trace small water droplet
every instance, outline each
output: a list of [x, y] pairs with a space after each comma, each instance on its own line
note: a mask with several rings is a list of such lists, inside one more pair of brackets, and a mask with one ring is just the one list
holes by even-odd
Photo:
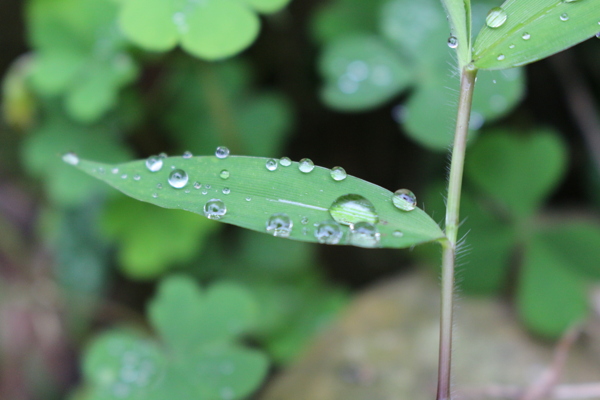
[[506, 57], [502, 54], [501, 54], [497, 56], [497, 60], [500, 61], [504, 60], [505, 58]]
[[302, 233], [305, 237], [308, 234], [309, 230], [309, 228], [307, 227], [303, 227], [302, 229]]
[[407, 189], [399, 189], [394, 193], [392, 197], [392, 201], [395, 207], [401, 210], [406, 211], [411, 211], [415, 209], [417, 201], [416, 197], [413, 192]]
[[171, 165], [170, 169], [171, 168], [173, 170], [177, 167], [175, 165]]
[[347, 176], [346, 171], [341, 167], [337, 166], [333, 168], [332, 169], [330, 173], [332, 178], [336, 181], [340, 181], [344, 180]]
[[374, 206], [371, 202], [362, 196], [357, 194], [348, 194], [339, 197], [333, 202], [329, 210], [330, 214], [335, 221], [345, 225], [351, 225], [361, 221], [366, 221], [372, 223], [377, 223], [379, 219]]
[[152, 172], [156, 172], [160, 170], [162, 168], [163, 164], [163, 157], [159, 156], [151, 156], [146, 159], [145, 164], [148, 170]]
[[188, 181], [188, 177], [187, 173], [183, 170], [180, 169], [176, 169], [171, 172], [168, 179], [168, 183], [174, 188], [178, 189], [182, 188], [186, 185]]
[[271, 171], [275, 171], [278, 167], [278, 161], [275, 159], [270, 159], [268, 160], [267, 160], [265, 165], [268, 170]]
[[103, 167], [99, 167], [98, 169], [98, 173], [103, 174], [105, 173], [105, 169]]
[[599, 39], [600, 39], [600, 32], [596, 33], [595, 37]]
[[217, 147], [217, 148], [215, 152], [215, 156], [220, 159], [222, 159], [226, 158], [230, 155], [230, 151], [227, 147], [221, 146]]
[[205, 184], [205, 188], [207, 189], [211, 189], [211, 185], [209, 184]]
[[193, 156], [192, 152], [188, 151], [185, 151], [182, 156], [184, 159], [188, 159], [192, 157]]
[[522, 35], [522, 39], [524, 40], [528, 40], [532, 37], [531, 36], [528, 32], [524, 32]]
[[279, 160], [280, 165], [284, 166], [285, 167], [290, 166], [292, 163], [289, 157], [284, 157]]
[[248, 202], [249, 202], [253, 199], [249, 196], [244, 199]]
[[138, 174], [135, 174], [133, 177], [133, 178], [135, 181], [139, 181], [141, 178], [142, 177]]
[[512, 44], [510, 46], [509, 44], [509, 49], [512, 49], [516, 47], [514, 46], [516, 45]]
[[201, 187], [201, 183], [200, 183], [196, 181], [196, 182], [193, 183], [193, 187], [196, 189], [200, 189]]
[[493, 7], [488, 13], [486, 19], [486, 25], [491, 28], [495, 29], [500, 27], [506, 22], [507, 18], [507, 13], [500, 7]]
[[282, 237], [289, 237], [292, 231], [293, 223], [287, 214], [283, 213], [273, 213], [269, 218], [266, 223], [266, 231], [271, 233], [273, 236]]
[[153, 198], [157, 198], [158, 196], [158, 194], [157, 193], [153, 193], [152, 196]]
[[394, 232], [393, 230], [393, 236], [399, 238], [399, 237], [403, 237], [404, 236], [403, 232], [399, 230], [395, 230]]
[[230, 400], [234, 398], [235, 397], [235, 393], [232, 388], [228, 387], [225, 387], [220, 390], [220, 397], [224, 400]]
[[447, 41], [448, 47], [454, 49], [458, 47], [458, 39], [454, 36], [450, 36]]
[[571, 3], [579, 1], [580, 0], [563, 0], [564, 3]]
[[361, 247], [370, 248], [378, 247], [380, 239], [380, 234], [374, 224], [362, 221], [350, 226], [350, 232], [349, 243], [353, 245]]
[[204, 214], [207, 218], [215, 220], [221, 219], [226, 213], [227, 209], [224, 202], [219, 199], [210, 199], [204, 206]]
[[167, 153], [163, 152], [162, 152], [158, 154], [158, 157], [163, 159], [168, 157]]
[[325, 221], [318, 224], [317, 228], [314, 233], [315, 237], [319, 243], [328, 244], [338, 244], [341, 240], [343, 236], [343, 232], [340, 224], [334, 221]]
[[314, 163], [308, 158], [304, 158], [300, 160], [299, 165], [299, 170], [304, 173], [310, 173], [314, 168]]
[[111, 172], [114, 174], [118, 174], [119, 170], [119, 169], [115, 167], [116, 168], [112, 168]]
[[206, 190], [202, 190], [201, 194], [202, 192], [202, 195], [207, 195], [208, 193], [208, 191]]
[[79, 164], [79, 157], [73, 152], [67, 152], [69, 153], [65, 153], [62, 157], [62, 159], [64, 162], [69, 164], [75, 166]]
[[228, 194], [231, 192], [230, 188], [226, 187], [222, 189], [222, 193], [227, 195]]
[[122, 174], [121, 177], [121, 179], [127, 179], [128, 175], [126, 174]]
[[309, 221], [308, 217], [304, 216], [303, 218], [302, 216], [301, 223], [305, 225], [309, 222]]
[[228, 170], [222, 170], [220, 173], [220, 177], [225, 180], [229, 178], [230, 174]]
[[186, 194], [189, 194], [191, 191], [188, 189], [184, 190], [185, 195]]
[[560, 20], [563, 21], [568, 21], [569, 19], [569, 17], [567, 13], [564, 13], [560, 15]]
[[162, 189], [162, 187], [163, 187], [161, 183], [158, 183], [156, 186], [157, 189]]

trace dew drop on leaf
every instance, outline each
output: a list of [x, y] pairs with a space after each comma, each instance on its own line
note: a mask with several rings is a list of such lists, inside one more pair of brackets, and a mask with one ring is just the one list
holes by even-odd
[[395, 230], [394, 232], [393, 230], [393, 236], [399, 238], [399, 237], [403, 237], [403, 232], [399, 230]]
[[191, 152], [189, 151], [185, 151], [182, 156], [184, 159], [188, 159], [192, 157], [193, 156]]
[[210, 219], [217, 220], [222, 218], [226, 214], [227, 210], [225, 203], [219, 199], [210, 199], [204, 206], [203, 210], [206, 217]]
[[226, 195], [230, 193], [231, 192], [230, 188], [226, 187], [222, 189], [222, 193]]
[[333, 202], [329, 210], [330, 214], [336, 222], [346, 225], [351, 225], [363, 221], [375, 224], [380, 220], [373, 204], [368, 200], [362, 196], [357, 194], [348, 194], [339, 197]]
[[200, 183], [196, 181], [196, 182], [193, 183], [193, 187], [196, 189], [200, 189], [201, 188], [201, 184]]
[[399, 189], [394, 193], [392, 197], [392, 201], [395, 207], [401, 210], [406, 211], [411, 211], [415, 209], [417, 201], [416, 197], [413, 192], [407, 189]]
[[62, 156], [62, 160], [66, 163], [75, 166], [79, 164], [79, 157], [73, 152], [68, 152]]
[[523, 32], [522, 39], [524, 40], [528, 40], [532, 37], [531, 36], [529, 33], [525, 32], [524, 34]]
[[268, 170], [271, 171], [275, 171], [278, 167], [278, 163], [276, 159], [270, 159], [268, 160], [267, 160], [265, 165]]
[[344, 180], [347, 176], [346, 171], [341, 167], [337, 166], [331, 169], [331, 177], [336, 181], [340, 181]]
[[162, 153], [159, 153], [158, 157], [163, 159], [168, 157], [168, 155], [164, 152], [160, 152]]
[[319, 223], [314, 233], [315, 237], [319, 243], [328, 244], [338, 244], [341, 240], [343, 236], [343, 232], [340, 224], [334, 221], [326, 221]]
[[293, 223], [287, 214], [283, 213], [273, 213], [269, 218], [266, 223], [266, 231], [277, 237], [289, 237], [292, 231]]
[[304, 158], [300, 160], [299, 165], [299, 170], [304, 173], [310, 173], [314, 168], [314, 163], [308, 158]]
[[119, 170], [119, 169], [115, 167], [116, 168], [112, 168], [111, 172], [114, 174], [118, 174]]
[[284, 157], [279, 160], [280, 165], [284, 166], [285, 167], [290, 166], [292, 162], [291, 162], [290, 158], [286, 157]]
[[139, 181], [141, 178], [142, 177], [138, 174], [135, 174], [133, 177], [133, 178], [135, 181]]
[[308, 217], [304, 216], [303, 218], [302, 216], [301, 223], [305, 225], [305, 223], [306, 225], [309, 221]]
[[499, 28], [505, 23], [507, 19], [507, 15], [505, 11], [500, 7], [493, 7], [488, 13], [486, 19], [486, 25], [491, 28]]
[[227, 170], [222, 170], [219, 175], [221, 178], [225, 180], [229, 178], [230, 174], [231, 173]]
[[500, 61], [504, 60], [505, 59], [505, 55], [503, 54], [501, 54], [497, 56], [497, 60]]
[[370, 248], [378, 247], [380, 239], [380, 234], [374, 224], [362, 221], [351, 226], [350, 231], [350, 235], [349, 240], [350, 244], [361, 247]]
[[560, 15], [560, 20], [563, 21], [568, 21], [569, 19], [569, 17], [567, 13], [564, 13]]
[[128, 175], [126, 174], [122, 174], [121, 177], [121, 179], [127, 179]]
[[454, 36], [450, 36], [448, 39], [447, 43], [450, 48], [454, 49], [458, 47], [458, 39]]
[[163, 187], [161, 183], [158, 183], [156, 186], [157, 189], [162, 189], [162, 187]]
[[152, 172], [155, 172], [160, 171], [163, 165], [163, 157], [159, 156], [151, 156], [146, 159], [145, 164], [148, 170]]
[[154, 198], [158, 198], [158, 194], [157, 193], [153, 193], [152, 196]]
[[249, 202], [253, 199], [249, 196], [244, 199], [248, 202]]
[[227, 158], [230, 154], [230, 150], [226, 147], [222, 146], [218, 146], [215, 152], [215, 156], [218, 158], [222, 159]]
[[184, 170], [180, 169], [174, 169], [170, 174], [168, 179], [168, 183], [174, 188], [178, 189], [182, 188], [187, 185], [188, 180], [188, 176], [186, 172]]

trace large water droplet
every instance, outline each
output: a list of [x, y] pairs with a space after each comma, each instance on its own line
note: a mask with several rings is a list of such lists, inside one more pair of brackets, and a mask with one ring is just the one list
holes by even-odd
[[219, 199], [210, 199], [204, 206], [204, 214], [207, 218], [215, 220], [221, 219], [226, 213], [227, 209], [224, 202]]
[[413, 192], [407, 189], [399, 189], [394, 193], [392, 197], [392, 201], [395, 207], [401, 210], [406, 211], [411, 211], [415, 209], [417, 201], [416, 197]]
[[194, 155], [189, 151], [185, 151], [182, 156], [184, 159], [188, 159], [192, 157]]
[[62, 156], [62, 160], [67, 163], [71, 165], [75, 166], [79, 164], [79, 157], [73, 152], [68, 152]]
[[319, 243], [328, 244], [338, 244], [343, 236], [343, 232], [340, 224], [334, 221], [325, 221], [320, 223], [319, 223], [314, 233], [315, 237]]
[[223, 146], [218, 146], [215, 152], [215, 156], [218, 158], [222, 159], [226, 158], [230, 155], [230, 151], [227, 147]]
[[285, 167], [290, 166], [292, 163], [289, 157], [284, 157], [279, 160], [280, 165], [284, 166]]
[[340, 181], [344, 180], [347, 176], [346, 171], [341, 167], [337, 166], [333, 168], [332, 169], [330, 173], [332, 178], [336, 181]]
[[564, 13], [560, 15], [560, 20], [563, 21], [568, 21], [569, 19], [569, 17], [567, 13]]
[[378, 222], [379, 218], [376, 212], [374, 205], [368, 200], [362, 196], [357, 194], [348, 194], [339, 197], [334, 201], [329, 210], [330, 214], [335, 221], [345, 225], [351, 225], [362, 221], [366, 221], [374, 224]]
[[370, 248], [378, 247], [380, 239], [380, 234], [377, 229], [373, 224], [363, 221], [355, 224], [351, 226], [350, 232], [349, 243], [353, 245], [361, 247]]
[[176, 169], [171, 172], [168, 179], [168, 183], [174, 188], [178, 189], [182, 188], [186, 185], [188, 181], [188, 177], [187, 173], [183, 170], [179, 169]]
[[146, 159], [145, 164], [148, 170], [152, 172], [156, 172], [158, 171], [162, 168], [163, 164], [163, 157], [157, 156], [151, 156]]
[[227, 170], [223, 170], [221, 171], [219, 176], [223, 179], [225, 180], [229, 178], [230, 174], [231, 173]]
[[486, 25], [491, 28], [498, 28], [506, 22], [507, 18], [507, 13], [500, 7], [493, 7], [488, 13], [486, 20]]
[[454, 36], [450, 36], [448, 39], [447, 43], [450, 48], [454, 49], [458, 47], [458, 39]]
[[299, 170], [304, 173], [308, 173], [312, 171], [314, 168], [314, 163], [308, 158], [304, 158], [300, 160], [299, 165]]
[[522, 39], [524, 40], [528, 40], [532, 37], [531, 36], [528, 32], [524, 32], [522, 35]]
[[269, 218], [266, 223], [266, 231], [271, 233], [273, 236], [282, 237], [289, 237], [292, 231], [293, 223], [287, 214], [283, 213], [273, 213]]
[[278, 161], [275, 159], [270, 159], [268, 160], [267, 160], [265, 165], [268, 170], [271, 171], [275, 171], [278, 167]]

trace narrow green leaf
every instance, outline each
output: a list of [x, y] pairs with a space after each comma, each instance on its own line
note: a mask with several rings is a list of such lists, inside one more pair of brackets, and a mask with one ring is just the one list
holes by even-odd
[[600, 31], [600, 3], [596, 0], [568, 1], [546, 0], [507, 0], [501, 7], [506, 14], [506, 21], [498, 27], [492, 28], [486, 25], [481, 30], [474, 44], [473, 60], [476, 67], [482, 69], [501, 69], [524, 65], [552, 55], [583, 41], [593, 36]]
[[456, 49], [459, 63], [459, 68], [461, 69], [471, 61], [471, 9], [470, 0], [441, 0], [446, 10], [452, 34], [458, 41], [458, 45]]
[[[358, 194], [367, 200], [358, 203], [358, 208], [372, 208], [371, 212], [376, 213], [379, 222], [375, 226], [377, 232], [371, 232], [372, 227], [357, 224], [356, 230], [352, 232], [346, 224], [332, 228], [343, 236], [331, 235], [329, 242], [333, 244], [352, 244], [363, 247], [384, 247], [401, 248], [444, 238], [443, 233], [437, 224], [423, 211], [417, 208], [412, 211], [401, 211], [392, 204], [392, 192], [378, 186], [351, 176], [339, 181], [333, 179], [331, 170], [317, 166], [309, 173], [300, 172], [297, 161], [285, 167], [273, 159], [237, 156], [220, 159], [214, 156], [198, 157], [172, 157], [161, 159], [163, 166], [158, 172], [150, 172], [143, 159], [119, 165], [109, 165], [90, 161], [67, 159], [89, 174], [111, 185], [131, 197], [163, 207], [181, 209], [205, 215], [205, 206], [212, 199], [223, 201], [217, 208], [226, 212], [220, 220], [227, 223], [266, 233], [267, 222], [275, 214], [284, 213], [283, 220], [289, 217], [291, 224], [289, 233], [285, 221], [273, 231], [275, 235], [308, 242], [319, 242], [315, 236], [318, 225], [323, 222], [334, 222], [328, 210], [339, 197], [350, 194]], [[169, 184], [169, 177], [175, 169], [186, 171], [188, 179], [183, 187], [176, 189]], [[267, 161], [277, 168], [271, 171], [266, 168]], [[355, 208], [348, 210], [350, 214], [361, 211]]]

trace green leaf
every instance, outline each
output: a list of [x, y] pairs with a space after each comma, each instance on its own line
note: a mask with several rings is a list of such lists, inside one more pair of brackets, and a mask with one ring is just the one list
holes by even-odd
[[268, 13], [273, 13], [278, 11], [284, 8], [292, 0], [245, 0], [250, 6], [259, 12], [267, 14]]
[[408, 85], [411, 74], [395, 51], [390, 48], [376, 37], [371, 35], [354, 35], [329, 43], [322, 53], [319, 65], [322, 74], [327, 81], [322, 93], [322, 97], [325, 103], [334, 108], [344, 110], [362, 110], [379, 106], [395, 96]]
[[[282, 213], [287, 215], [293, 225], [290, 233], [285, 230], [275, 233], [300, 241], [318, 242], [315, 236], [316, 224], [326, 221], [333, 221], [329, 209], [338, 198], [350, 194], [359, 194], [370, 202], [380, 221], [375, 227], [379, 233], [360, 230], [350, 235], [350, 228], [344, 225], [337, 228], [343, 234], [338, 244], [354, 244], [366, 247], [386, 247], [401, 248], [444, 238], [443, 233], [437, 224], [419, 208], [409, 212], [399, 210], [392, 204], [392, 192], [375, 185], [351, 176], [339, 181], [334, 180], [329, 169], [316, 167], [309, 174], [299, 171], [299, 163], [293, 162], [289, 167], [279, 165], [275, 171], [265, 168], [268, 161], [278, 165], [277, 160], [237, 156], [233, 156], [222, 159], [212, 156], [186, 158], [172, 157], [162, 159], [163, 167], [157, 172], [148, 171], [143, 160], [117, 165], [110, 165], [82, 160], [78, 162], [77, 167], [89, 174], [106, 182], [131, 197], [167, 208], [175, 208], [203, 214], [205, 206], [210, 199], [223, 200], [227, 212], [222, 218], [223, 222], [266, 233], [267, 222], [272, 215]], [[188, 179], [184, 188], [176, 189], [169, 184], [169, 177], [175, 167], [186, 172]], [[362, 220], [355, 208], [348, 208], [349, 214]], [[362, 200], [359, 209], [371, 207]], [[227, 179], [220, 177], [223, 170], [229, 173]]]
[[524, 65], [552, 55], [583, 41], [593, 36], [600, 31], [600, 8], [597, 1], [566, 1], [544, 0], [508, 0], [501, 6], [507, 16], [505, 23], [496, 28], [491, 28], [487, 25], [482, 28], [474, 44], [473, 60], [476, 67], [482, 69], [501, 69]]
[[517, 301], [519, 313], [526, 325], [534, 332], [542, 336], [550, 338], [558, 338], [571, 326], [585, 317], [587, 313], [587, 300], [585, 280], [576, 274], [569, 270], [569, 264], [565, 265], [552, 248], [538, 238], [534, 238], [526, 248], [517, 294]]
[[566, 166], [566, 151], [564, 145], [560, 139], [552, 130], [538, 130], [531, 133], [523, 134], [510, 134], [504, 131], [493, 131], [483, 136], [473, 148], [466, 162], [465, 172], [467, 177], [484, 192], [502, 205], [515, 217], [527, 217], [533, 213], [544, 199], [558, 183]]
[[471, 62], [471, 7], [470, 0], [441, 0], [446, 10], [451, 29], [452, 35], [458, 39], [458, 47], [456, 48], [460, 70], [469, 63]]
[[369, 1], [359, 0], [340, 0], [333, 2], [329, 2], [320, 4], [318, 9], [311, 19], [311, 23], [312, 36], [318, 41], [323, 43], [352, 34], [362, 33], [373, 34], [376, 30], [376, 20], [382, 0], [373, 0]]

